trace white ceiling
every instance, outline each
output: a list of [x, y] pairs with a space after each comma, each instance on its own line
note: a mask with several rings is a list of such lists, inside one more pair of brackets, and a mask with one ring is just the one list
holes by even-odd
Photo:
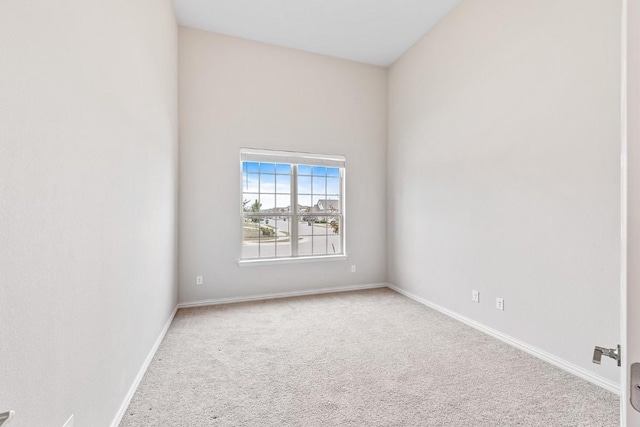
[[418, 40], [461, 0], [173, 0], [179, 24], [186, 26], [263, 42], [387, 67]]

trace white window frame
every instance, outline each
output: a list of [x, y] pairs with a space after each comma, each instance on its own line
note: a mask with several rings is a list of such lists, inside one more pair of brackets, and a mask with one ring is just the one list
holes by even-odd
[[[244, 148], [240, 149], [240, 190], [239, 194], [241, 201], [243, 196], [243, 162], [291, 164], [291, 188], [290, 213], [282, 216], [288, 216], [291, 226], [291, 257], [242, 258], [242, 247], [245, 242], [240, 232], [240, 255], [237, 263], [242, 266], [325, 261], [338, 261], [347, 259], [346, 242], [346, 224], [345, 193], [346, 157], [339, 155], [331, 155], [259, 149]], [[318, 213], [298, 213], [298, 165], [308, 165], [338, 168], [340, 181], [339, 189], [340, 193], [340, 230], [341, 254], [298, 255], [298, 228], [299, 218], [309, 216], [326, 217], [326, 214]], [[274, 213], [255, 213], [247, 214], [240, 203], [240, 231], [244, 225], [244, 221], [247, 216], [256, 217], [256, 216], [273, 217]]]

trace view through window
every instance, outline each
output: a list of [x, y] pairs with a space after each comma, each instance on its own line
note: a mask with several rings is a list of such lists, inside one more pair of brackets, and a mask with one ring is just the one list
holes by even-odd
[[243, 242], [241, 260], [331, 256], [344, 254], [344, 232], [343, 197], [345, 161], [343, 156], [328, 156], [244, 149], [241, 154], [242, 190], [242, 230]]

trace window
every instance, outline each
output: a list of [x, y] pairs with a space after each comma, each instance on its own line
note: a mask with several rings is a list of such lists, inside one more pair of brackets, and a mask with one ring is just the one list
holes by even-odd
[[339, 156], [317, 155], [264, 150], [242, 149], [241, 154], [242, 198], [242, 233], [243, 239], [241, 260], [268, 260], [344, 256], [344, 193], [345, 157]]

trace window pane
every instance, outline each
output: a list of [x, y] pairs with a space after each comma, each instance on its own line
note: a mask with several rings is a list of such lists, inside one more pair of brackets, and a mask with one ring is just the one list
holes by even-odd
[[275, 164], [273, 163], [260, 163], [260, 173], [265, 174], [265, 173], [270, 174], [275, 174]]
[[298, 175], [311, 175], [311, 166], [307, 165], [299, 165], [298, 168]]
[[259, 207], [257, 207], [257, 204], [259, 204], [259, 195], [256, 193], [243, 193], [243, 210], [246, 212], [251, 212], [251, 211], [255, 212], [259, 211]]
[[276, 221], [275, 217], [263, 217], [260, 223], [260, 258], [271, 258], [276, 256]]
[[257, 162], [243, 162], [242, 164], [242, 168], [243, 172], [256, 173], [258, 173], [259, 169], [259, 165]]
[[326, 186], [325, 185], [325, 177], [318, 177], [314, 176], [313, 178], [312, 185], [312, 193], [315, 194], [320, 194], [324, 195], [325, 193]]
[[338, 199], [320, 199], [317, 203], [317, 212], [320, 213], [331, 213], [331, 214], [340, 212], [340, 203]]
[[322, 216], [320, 217], [309, 215], [306, 216], [302, 215], [298, 227], [299, 232], [298, 251], [298, 256], [323, 255], [338, 255], [342, 253], [341, 222], [341, 215], [326, 217]]
[[279, 194], [275, 196], [276, 200], [275, 204], [277, 209], [278, 209], [278, 212], [289, 213], [290, 210], [291, 200], [289, 195], [281, 195]]
[[262, 217], [260, 222], [261, 226], [261, 240], [273, 240], [275, 237], [276, 217]]
[[290, 223], [289, 218], [284, 217], [283, 219], [282, 217], [276, 220], [276, 257], [291, 257], [291, 244], [290, 227]]
[[338, 255], [342, 254], [341, 240], [340, 236], [334, 235], [329, 234], [328, 239], [328, 245], [327, 254], [332, 255]]
[[260, 246], [260, 258], [274, 258], [276, 253], [276, 247], [275, 240], [271, 239], [261, 239]]
[[305, 256], [312, 255], [312, 244], [313, 222], [312, 223], [313, 218], [308, 218], [312, 221], [303, 221], [299, 222], [298, 227], [299, 234], [298, 247], [298, 255]]
[[327, 239], [326, 234], [321, 234], [315, 235], [314, 233], [313, 240], [313, 246], [312, 251], [313, 255], [327, 255]]
[[279, 174], [285, 174], [290, 175], [291, 173], [291, 165], [289, 164], [277, 164], [276, 167], [276, 173]]
[[317, 176], [325, 176], [326, 174], [326, 167], [324, 167], [314, 166], [312, 169], [312, 175]]
[[242, 258], [246, 259], [259, 258], [259, 220], [256, 218], [244, 218], [243, 223], [243, 235]]
[[301, 194], [311, 194], [311, 177], [303, 176], [299, 176], [298, 179], [298, 193]]
[[[342, 235], [342, 216], [333, 216], [335, 217], [330, 217], [328, 221], [329, 225], [329, 243], [336, 243], [336, 245], [341, 242], [340, 236]], [[338, 252], [342, 252], [339, 249]]]
[[261, 174], [260, 177], [260, 193], [275, 193], [275, 175], [269, 175]]
[[275, 208], [275, 195], [273, 194], [260, 194], [260, 202], [261, 204], [260, 211], [264, 211]]
[[247, 173], [243, 173], [243, 191], [248, 192], [257, 192], [260, 190], [258, 189], [259, 175], [257, 174]]
[[327, 168], [327, 176], [334, 177], [338, 177], [338, 179], [340, 175], [339, 172], [339, 168]]
[[325, 232], [326, 240], [326, 251], [327, 255], [337, 255], [342, 253], [342, 240], [341, 235], [342, 231], [340, 226], [342, 217], [338, 215], [334, 216], [330, 216], [326, 218], [326, 234]]
[[299, 233], [302, 234], [312, 235], [313, 231], [312, 225], [318, 221], [318, 217], [310, 213], [300, 213], [299, 220], [301, 221], [301, 225], [305, 225], [306, 229], [305, 227], [303, 231], [299, 226]]
[[275, 176], [276, 188], [276, 192], [279, 193], [284, 193], [289, 194], [291, 191], [291, 179], [290, 175], [277, 175]]
[[312, 199], [310, 195], [299, 195], [298, 198], [299, 212], [311, 212], [313, 203], [312, 204]]
[[[327, 195], [332, 196], [338, 196], [340, 193], [340, 179], [338, 178], [327, 178]], [[339, 198], [337, 197], [331, 197], [334, 198]]]

